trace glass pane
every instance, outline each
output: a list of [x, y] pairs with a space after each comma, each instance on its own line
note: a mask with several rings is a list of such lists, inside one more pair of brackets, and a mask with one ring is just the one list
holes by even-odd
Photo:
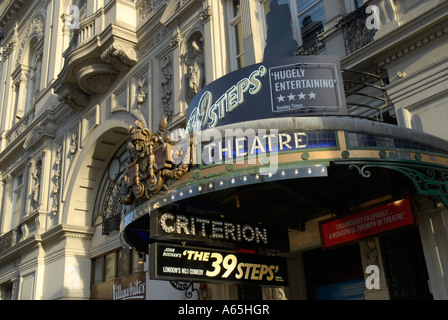
[[323, 2], [319, 0], [297, 0], [297, 4], [298, 12], [296, 13], [301, 14], [302, 14], [304, 10], [308, 9], [310, 7], [317, 2]]
[[20, 174], [17, 178], [17, 185], [19, 186], [23, 184], [23, 173], [21, 176]]
[[22, 195], [22, 190], [21, 188], [15, 191], [14, 209], [13, 216], [13, 225], [12, 227], [14, 228], [18, 226], [20, 218], [21, 205]]
[[[313, 23], [320, 22], [325, 25], [325, 14], [324, 5], [323, 1], [318, 1], [318, 2], [307, 10], [306, 11], [300, 10], [299, 9], [300, 17], [300, 25], [302, 28], [308, 26]], [[314, 1], [303, 1], [306, 2], [316, 2]], [[301, 3], [301, 0], [297, 1]], [[302, 9], [306, 9], [308, 7], [306, 7]]]
[[118, 277], [126, 275], [130, 273], [130, 252], [127, 252], [123, 250], [120, 250], [118, 253], [118, 271], [117, 275]]
[[109, 166], [109, 177], [112, 181], [115, 180], [116, 177], [119, 172], [120, 167], [120, 163], [118, 159], [116, 158], [112, 160]]
[[234, 28], [235, 28], [236, 46], [236, 55], [238, 55], [242, 52], [244, 47], [242, 29], [242, 23], [240, 22], [237, 24], [236, 24]]
[[139, 255], [137, 251], [133, 249], [132, 252], [132, 271], [133, 273], [143, 271], [144, 265], [143, 259], [140, 259]]
[[116, 255], [117, 254], [113, 253], [108, 255], [105, 257], [105, 280], [111, 280], [115, 278], [116, 264]]
[[97, 284], [102, 282], [103, 278], [103, 257], [97, 259], [95, 259], [93, 264], [94, 268], [93, 277], [94, 284]]
[[316, 37], [316, 34], [321, 33], [325, 24], [325, 14], [324, 5], [322, 1], [320, 1], [302, 13], [299, 17], [300, 24], [302, 36], [302, 42], [305, 43], [315, 37]]
[[241, 13], [240, 0], [234, 0], [233, 3], [233, 17], [235, 17], [239, 15]]
[[19, 212], [20, 210], [21, 205], [22, 189], [19, 189], [15, 191], [15, 205], [14, 203], [15, 212]]

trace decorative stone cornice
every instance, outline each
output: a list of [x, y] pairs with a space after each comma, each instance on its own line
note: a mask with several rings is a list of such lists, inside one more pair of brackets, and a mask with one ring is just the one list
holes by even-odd
[[199, 16], [200, 19], [202, 23], [206, 23], [210, 18], [212, 14], [212, 10], [211, 6], [207, 6], [201, 13]]
[[391, 63], [404, 56], [411, 53], [424, 46], [427, 45], [444, 36], [446, 37], [448, 33], [448, 26], [437, 29], [433, 32], [413, 41], [408, 45], [404, 46], [388, 55], [378, 62], [378, 67], [382, 67], [387, 64]]
[[172, 0], [166, 3], [168, 3], [164, 10], [163, 14], [160, 20], [162, 24], [169, 28], [173, 28], [174, 26], [178, 24], [179, 20], [182, 20], [181, 16], [186, 15], [186, 13], [190, 12], [193, 8], [202, 6], [202, 1], [194, 0]]
[[4, 0], [2, 4], [0, 6], [0, 29], [5, 29], [11, 22], [11, 21], [15, 19], [20, 11], [27, 1], [25, 0]]
[[52, 139], [55, 137], [56, 133], [55, 129], [51, 129], [41, 126], [35, 127], [32, 131], [27, 137], [24, 144], [24, 149], [28, 150], [33, 147], [37, 145], [43, 139], [48, 138]]
[[[63, 55], [65, 59], [64, 66], [62, 71], [54, 86], [55, 93], [59, 95], [59, 100], [64, 102], [76, 110], [81, 111], [89, 105], [90, 101], [90, 95], [103, 94], [109, 90], [113, 83], [121, 72], [126, 72], [138, 62], [136, 47], [136, 37], [134, 32], [112, 23], [101, 34], [93, 36], [81, 43], [73, 42], [71, 48], [66, 51]], [[96, 18], [100, 19], [101, 15]]]
[[46, 242], [63, 237], [67, 238], [90, 239], [93, 237], [96, 228], [90, 227], [61, 224], [57, 226], [42, 234], [41, 237], [43, 242]]
[[374, 41], [351, 54], [341, 59], [341, 66], [346, 69], [369, 70], [369, 66], [372, 66], [372, 62], [380, 67], [397, 62], [406, 55], [412, 54], [424, 46], [431, 43], [438, 41], [448, 33], [448, 19], [445, 13], [448, 6], [448, 1], [441, 4], [395, 28], [379, 37], [376, 35]]
[[2, 53], [3, 57], [7, 58], [13, 51], [15, 47], [16, 41], [16, 39], [13, 39], [3, 47], [3, 51]]
[[137, 63], [137, 54], [135, 49], [129, 46], [124, 45], [122, 44], [114, 43], [108, 47], [101, 55], [101, 59], [107, 63], [112, 64], [117, 70], [122, 72], [126, 71]]
[[26, 29], [20, 38], [20, 44], [18, 47], [18, 52], [16, 60], [16, 66], [18, 66], [22, 63], [24, 50], [28, 44], [29, 41], [33, 34], [36, 34], [39, 39], [43, 37], [45, 26], [45, 14], [39, 11], [32, 19], [29, 23]]
[[139, 3], [137, 8], [138, 12], [138, 23], [141, 24], [147, 21], [147, 19], [164, 5], [166, 4], [166, 0], [144, 0]]
[[78, 88], [68, 85], [60, 92], [58, 97], [58, 101], [66, 103], [68, 105], [74, 109], [78, 111], [80, 111], [87, 107], [90, 102], [90, 95]]
[[117, 70], [110, 65], [105, 63], [92, 63], [88, 61], [80, 66], [77, 76], [78, 83], [81, 89], [85, 92], [89, 94], [102, 94], [106, 93], [112, 84], [115, 80], [119, 73]]
[[178, 28], [177, 28], [173, 35], [172, 39], [170, 41], [170, 46], [172, 47], [176, 47], [182, 40], [183, 39]]

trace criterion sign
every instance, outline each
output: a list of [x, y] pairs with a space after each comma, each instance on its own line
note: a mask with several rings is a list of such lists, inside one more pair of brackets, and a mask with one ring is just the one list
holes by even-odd
[[288, 279], [286, 259], [274, 256], [267, 256], [243, 253], [232, 251], [199, 248], [165, 244], [155, 243], [150, 245], [150, 260], [153, 264], [150, 270], [150, 278], [156, 280], [174, 280], [198, 282], [207, 282], [211, 283], [220, 282], [245, 284], [250, 283], [259, 285], [276, 286], [288, 286]]

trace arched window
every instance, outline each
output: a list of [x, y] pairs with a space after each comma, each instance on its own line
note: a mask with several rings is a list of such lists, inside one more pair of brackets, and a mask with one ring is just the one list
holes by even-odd
[[37, 37], [33, 37], [30, 42], [28, 50], [27, 55], [23, 61], [26, 62], [26, 66], [28, 70], [28, 87], [26, 100], [25, 107], [25, 113], [30, 110], [33, 104], [37, 94], [40, 89], [40, 80], [41, 66], [42, 58], [41, 53], [39, 53], [37, 49], [38, 41]]
[[16, 69], [12, 74], [14, 86], [13, 88], [14, 100], [14, 104], [11, 125], [13, 125], [22, 119], [28, 111], [33, 106], [36, 96], [40, 89], [40, 84], [43, 46], [44, 40], [44, 25], [45, 17], [40, 13], [31, 19], [28, 26], [21, 35], [16, 59]]
[[119, 230], [121, 219], [122, 206], [118, 182], [126, 164], [128, 160], [129, 156], [127, 148], [127, 143], [124, 143], [115, 154], [109, 163], [101, 181], [96, 199], [94, 210], [94, 225], [99, 225], [102, 221], [103, 235], [108, 234], [113, 231]]

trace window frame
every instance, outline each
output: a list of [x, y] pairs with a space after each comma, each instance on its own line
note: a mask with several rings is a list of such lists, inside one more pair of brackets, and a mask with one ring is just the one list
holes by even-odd
[[[295, 19], [298, 26], [299, 33], [300, 39], [299, 44], [302, 45], [306, 42], [303, 41], [303, 34], [301, 22], [301, 17], [313, 8], [322, 3], [324, 7], [324, 14], [326, 20], [326, 15], [325, 9], [324, 0], [314, 0], [314, 2], [310, 5], [301, 11], [299, 13], [299, 9], [297, 5], [297, 0], [291, 0], [289, 1], [293, 1], [294, 5]], [[325, 28], [326, 22], [327, 22], [325, 19], [325, 22], [322, 27]]]
[[[127, 250], [120, 248], [102, 254], [98, 256], [91, 259], [91, 286], [99, 285], [106, 282], [114, 281], [119, 278], [128, 276], [137, 273], [144, 271], [144, 262], [146, 261], [146, 257], [140, 258], [139, 254], [134, 248]], [[128, 256], [127, 261], [128, 266], [126, 268], [127, 271], [123, 272], [119, 272], [119, 259], [120, 253], [124, 254]], [[113, 265], [113, 275], [106, 278], [106, 257], [113, 257], [114, 264]], [[97, 262], [100, 269], [99, 275], [97, 278]]]
[[[18, 226], [21, 219], [23, 210], [24, 188], [25, 183], [24, 178], [24, 172], [19, 172], [13, 176], [12, 197], [11, 209], [11, 213], [10, 230], [14, 229]], [[17, 182], [19, 177], [21, 176], [20, 183]], [[19, 208], [17, 210], [17, 204], [19, 204]], [[19, 197], [18, 195], [19, 191], [20, 193]]]
[[[363, 1], [362, 0], [344, 0], [345, 5], [346, 13], [349, 13], [356, 10], [362, 6], [363, 5]], [[361, 1], [361, 5], [359, 2]]]
[[[237, 70], [246, 66], [245, 60], [244, 39], [243, 34], [242, 39], [238, 39], [237, 35], [238, 33], [238, 27], [242, 28], [242, 18], [241, 9], [238, 14], [235, 15], [234, 6], [234, 0], [227, 2], [227, 9], [226, 7], [227, 15], [227, 25], [229, 37], [230, 67], [231, 71]], [[241, 40], [242, 47], [240, 48], [240, 52], [238, 52], [238, 44]], [[242, 62], [241, 66], [238, 60], [241, 58], [243, 59], [243, 64]], [[240, 8], [241, 8], [241, 1], [239, 0], [240, 4]]]
[[[309, 10], [320, 3], [325, 4], [324, 0], [316, 0], [310, 5], [306, 8], [299, 12], [298, 11], [299, 9], [297, 4], [297, 0], [288, 0], [291, 14], [291, 22], [293, 30], [293, 37], [297, 42], [299, 46], [303, 46], [302, 27], [300, 21], [300, 17]], [[263, 21], [262, 26], [260, 32], [265, 44], [267, 37], [267, 27], [266, 16], [267, 14], [265, 5], [269, 0], [258, 0], [259, 4], [261, 7], [260, 11], [262, 15], [260, 21]], [[362, 5], [362, 0], [344, 0], [345, 10], [347, 13], [357, 9]], [[327, 22], [325, 19], [325, 23], [324, 28]], [[326, 19], [326, 11], [325, 13], [325, 17]]]

